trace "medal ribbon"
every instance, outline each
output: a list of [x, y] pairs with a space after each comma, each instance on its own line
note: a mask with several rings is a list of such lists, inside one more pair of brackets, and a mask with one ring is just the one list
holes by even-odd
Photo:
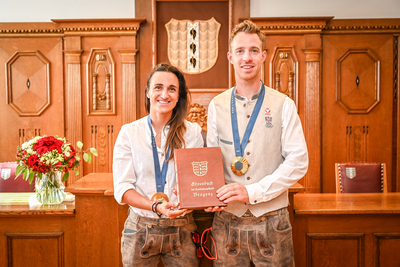
[[[148, 115], [148, 124], [150, 129], [151, 135], [152, 145], [153, 157], [154, 165], [156, 180], [156, 184], [157, 192], [164, 192], [167, 171], [168, 169], [168, 164], [164, 161], [161, 172], [160, 167], [157, 150], [155, 139], [152, 128], [151, 122], [150, 115]], [[170, 152], [168, 146], [167, 152], [166, 159], [169, 158]]]
[[235, 91], [236, 87], [232, 90], [231, 99], [231, 120], [233, 137], [234, 141], [234, 145], [236, 157], [243, 157], [244, 151], [247, 144], [250, 136], [253, 129], [260, 110], [264, 99], [265, 91], [265, 86], [261, 80], [262, 85], [260, 94], [258, 98], [247, 126], [241, 144], [240, 139], [238, 127], [236, 107], [235, 100]]

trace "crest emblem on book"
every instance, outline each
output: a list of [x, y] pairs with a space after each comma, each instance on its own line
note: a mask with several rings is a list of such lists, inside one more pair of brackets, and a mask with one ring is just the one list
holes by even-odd
[[206, 71], [212, 68], [216, 63], [218, 56], [218, 37], [221, 24], [217, 22], [214, 18], [204, 21], [177, 20], [173, 18], [165, 25], [168, 35], [168, 58], [171, 64], [179, 68], [182, 72], [190, 74], [198, 74]]
[[209, 162], [205, 161], [201, 161], [203, 162], [192, 162], [193, 170], [193, 171], [196, 176], [204, 176], [207, 172], [208, 171], [207, 164]]
[[353, 179], [356, 175], [356, 168], [354, 167], [347, 167], [346, 170], [346, 175], [349, 179]]

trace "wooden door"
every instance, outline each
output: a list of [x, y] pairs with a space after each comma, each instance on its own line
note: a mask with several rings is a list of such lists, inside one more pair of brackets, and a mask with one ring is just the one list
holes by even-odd
[[387, 172], [389, 183], [389, 192], [392, 175], [392, 151], [393, 81], [393, 36], [389, 34], [350, 34], [344, 35], [323, 35], [323, 69], [322, 110], [323, 114], [322, 125], [322, 192], [335, 192], [334, 166], [335, 162], [356, 161], [385, 162], [387, 166]]

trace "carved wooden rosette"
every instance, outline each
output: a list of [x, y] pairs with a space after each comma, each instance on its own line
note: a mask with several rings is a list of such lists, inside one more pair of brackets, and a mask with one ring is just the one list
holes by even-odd
[[15, 110], [20, 117], [40, 116], [50, 104], [50, 61], [39, 51], [17, 51], [6, 63], [6, 84], [7, 104]]
[[289, 97], [295, 102], [296, 106], [298, 105], [298, 83], [299, 63], [295, 52], [294, 47], [275, 47], [275, 50], [271, 59], [270, 66], [270, 83], [271, 87], [285, 94]]
[[115, 115], [115, 78], [114, 61], [112, 57], [110, 49], [92, 48], [87, 62], [87, 79], [88, 109], [88, 115]]

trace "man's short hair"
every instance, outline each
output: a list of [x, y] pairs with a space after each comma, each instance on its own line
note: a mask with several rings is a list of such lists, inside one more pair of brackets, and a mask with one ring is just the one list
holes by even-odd
[[262, 43], [262, 48], [264, 51], [264, 44], [265, 36], [260, 30], [256, 24], [249, 20], [246, 20], [236, 25], [232, 31], [230, 35], [229, 44], [229, 51], [231, 51], [231, 44], [235, 36], [240, 32], [248, 33], [253, 34], [257, 34]]

